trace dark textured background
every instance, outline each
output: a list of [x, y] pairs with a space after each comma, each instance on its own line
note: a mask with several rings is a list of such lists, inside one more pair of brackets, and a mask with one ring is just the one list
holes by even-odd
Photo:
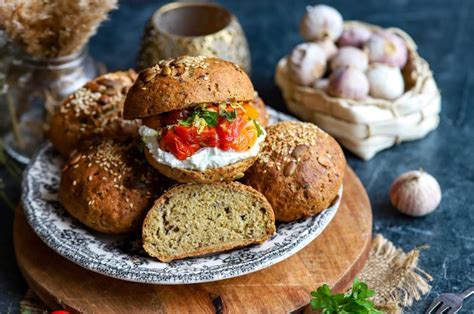
[[[372, 203], [374, 215], [374, 233], [380, 233], [407, 251], [416, 246], [428, 244], [429, 248], [422, 252], [420, 266], [434, 276], [432, 292], [405, 312], [421, 313], [438, 293], [459, 290], [474, 284], [474, 107], [471, 100], [474, 95], [474, 0], [441, 0], [343, 1], [326, 1], [339, 10], [346, 19], [357, 19], [384, 26], [397, 26], [408, 32], [418, 45], [420, 54], [430, 63], [442, 95], [442, 114], [440, 127], [423, 140], [403, 144], [378, 154], [373, 160], [365, 163], [348, 153], [348, 161], [360, 177], [368, 192]], [[253, 80], [257, 89], [268, 105], [284, 111], [284, 104], [279, 92], [273, 81], [273, 71], [278, 60], [300, 42], [297, 25], [306, 5], [316, 2], [297, 0], [247, 0], [243, 1], [220, 1], [237, 15], [248, 37], [252, 55]], [[90, 45], [92, 55], [107, 65], [109, 69], [121, 69], [134, 66], [140, 37], [145, 21], [164, 1], [121, 1], [120, 8], [112, 13], [108, 22], [104, 23]], [[413, 219], [402, 215], [392, 208], [387, 195], [391, 180], [402, 172], [422, 167], [438, 179], [443, 190], [443, 200], [438, 210], [424, 218]], [[13, 214], [5, 204], [1, 204], [0, 217], [0, 312], [16, 311], [18, 302], [24, 293], [26, 286], [16, 266], [11, 238]], [[9, 186], [9, 195], [16, 200], [20, 191], [2, 170], [0, 173]], [[464, 307], [464, 313], [474, 313], [474, 296]]]

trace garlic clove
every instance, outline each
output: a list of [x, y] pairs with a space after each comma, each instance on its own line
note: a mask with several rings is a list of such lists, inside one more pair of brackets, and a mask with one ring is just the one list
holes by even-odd
[[436, 179], [429, 174], [423, 171], [410, 171], [405, 173], [404, 173], [395, 179], [390, 189], [390, 198], [392, 205], [404, 214], [416, 217], [427, 215], [437, 208], [441, 200], [441, 189]]
[[332, 40], [328, 39], [324, 39], [326, 40], [316, 41], [315, 43], [322, 48], [326, 55], [326, 59], [329, 60], [335, 56], [338, 50], [337, 46], [335, 44]]
[[393, 67], [382, 64], [372, 64], [369, 68], [367, 72], [367, 76], [369, 83], [370, 88], [369, 93], [372, 97], [384, 99], [389, 100], [393, 100], [401, 96], [404, 92], [404, 80], [401, 72], [398, 67]]
[[302, 37], [307, 41], [321, 40], [328, 39], [335, 41], [339, 38], [343, 30], [343, 19], [340, 13], [332, 7], [325, 5], [306, 6], [306, 12], [301, 21], [300, 26], [300, 32]]
[[408, 58], [408, 52], [407, 47], [405, 43], [402, 38], [395, 34], [391, 33], [387, 31], [380, 31], [373, 33], [366, 45], [369, 55], [369, 59], [370, 63], [381, 63], [396, 67], [403, 68], [407, 62]]
[[367, 54], [363, 51], [357, 48], [348, 46], [346, 47], [340, 48], [336, 54], [332, 59], [330, 63], [330, 68], [333, 70], [350, 66], [358, 69], [364, 71], [368, 68], [368, 58]]
[[288, 71], [291, 79], [298, 84], [306, 86], [309, 85], [319, 78], [323, 76], [326, 70], [326, 64], [327, 62], [325, 53], [320, 46], [315, 43], [303, 43], [296, 46], [288, 58]]
[[329, 79], [325, 78], [321, 78], [321, 79], [316, 80], [312, 85], [313, 88], [321, 90], [326, 90], [329, 84]]
[[372, 34], [371, 30], [365, 27], [361, 26], [352, 26], [344, 30], [337, 43], [339, 47], [351, 46], [359, 48], [362, 48], [365, 44], [370, 38]]
[[351, 66], [346, 68], [339, 68], [334, 71], [329, 78], [329, 83], [327, 89], [328, 94], [332, 96], [345, 98], [357, 100], [363, 99], [367, 97], [369, 90], [369, 84], [366, 75], [360, 70]]

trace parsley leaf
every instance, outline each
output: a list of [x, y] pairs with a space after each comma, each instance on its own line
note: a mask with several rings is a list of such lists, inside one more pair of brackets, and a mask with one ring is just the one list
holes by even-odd
[[192, 115], [188, 117], [184, 120], [178, 120], [178, 124], [184, 126], [191, 126], [194, 120], [195, 116], [196, 115]]
[[214, 111], [204, 110], [206, 109], [197, 108], [190, 116], [183, 120], [178, 120], [178, 124], [184, 126], [188, 126], [186, 127], [193, 125], [194, 122], [199, 119], [203, 119], [206, 123], [208, 126], [215, 127], [218, 123], [218, 113]]
[[335, 294], [333, 295], [328, 285], [324, 284], [316, 290], [311, 292], [311, 299], [310, 303], [313, 309], [314, 310], [318, 310], [325, 314], [351, 313], [364, 314], [381, 314], [382, 312], [375, 309], [373, 302], [369, 301], [368, 298], [374, 296], [375, 292], [369, 289], [367, 285], [355, 278], [351, 291], [344, 294]]
[[207, 125], [211, 127], [213, 127], [217, 126], [218, 122], [218, 113], [214, 111], [202, 110], [201, 109], [198, 113], [198, 116], [206, 121]]
[[221, 116], [222, 116], [227, 120], [230, 122], [234, 121], [236, 119], [237, 115], [237, 110], [235, 109], [232, 111], [222, 110], [221, 112]]

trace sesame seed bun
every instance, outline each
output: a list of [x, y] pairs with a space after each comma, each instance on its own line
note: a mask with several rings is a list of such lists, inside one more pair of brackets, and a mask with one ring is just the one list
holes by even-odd
[[229, 182], [243, 177], [245, 172], [255, 161], [256, 157], [251, 157], [223, 167], [208, 169], [204, 171], [175, 168], [157, 162], [147, 148], [145, 146], [145, 156], [148, 162], [162, 174], [167, 177], [182, 183], [202, 183], [225, 182]]
[[140, 120], [122, 120], [122, 114], [125, 95], [136, 79], [137, 75], [133, 70], [109, 73], [105, 74], [87, 83], [68, 97], [53, 115], [47, 132], [47, 136], [54, 146], [64, 157], [68, 157], [74, 150], [80, 149], [80, 147], [87, 147], [98, 139], [105, 138], [120, 138], [137, 136], [137, 130], [140, 124]]
[[288, 222], [317, 214], [329, 207], [336, 197], [342, 182], [346, 164], [343, 152], [336, 140], [313, 124], [300, 122], [288, 121], [278, 123], [266, 128], [267, 137], [256, 161], [245, 175], [244, 182], [264, 194], [274, 209], [276, 220]]
[[126, 142], [118, 142], [107, 139], [100, 143], [87, 148], [73, 154], [64, 167], [62, 172], [59, 190], [59, 198], [65, 209], [75, 218], [92, 229], [109, 234], [121, 234], [131, 232], [139, 228], [147, 211], [152, 205], [155, 198], [160, 196], [170, 184], [169, 180], [163, 177], [145, 162], [134, 143]]
[[251, 101], [254, 97], [254, 88], [247, 74], [238, 66], [230, 62], [215, 58], [185, 56], [174, 59], [162, 60], [156, 65], [142, 71], [126, 97], [123, 115], [125, 119], [136, 119], [171, 111], [192, 107], [199, 103], [216, 102], [223, 102], [228, 100], [241, 101]]

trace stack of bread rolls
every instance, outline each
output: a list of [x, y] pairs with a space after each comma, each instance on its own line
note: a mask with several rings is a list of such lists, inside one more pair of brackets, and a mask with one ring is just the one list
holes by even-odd
[[50, 141], [67, 160], [62, 172], [59, 195], [60, 200], [68, 212], [91, 229], [110, 234], [132, 233], [141, 230], [144, 248], [147, 253], [163, 262], [227, 250], [266, 241], [276, 230], [275, 221], [289, 222], [317, 214], [332, 204], [338, 196], [345, 169], [345, 160], [342, 150], [334, 139], [312, 124], [299, 122], [283, 122], [268, 126], [268, 116], [263, 101], [258, 97], [248, 76], [241, 68], [229, 62], [214, 58], [185, 56], [174, 59], [164, 60], [136, 75], [131, 71], [106, 74], [88, 83], [69, 97], [54, 115], [49, 133]]

